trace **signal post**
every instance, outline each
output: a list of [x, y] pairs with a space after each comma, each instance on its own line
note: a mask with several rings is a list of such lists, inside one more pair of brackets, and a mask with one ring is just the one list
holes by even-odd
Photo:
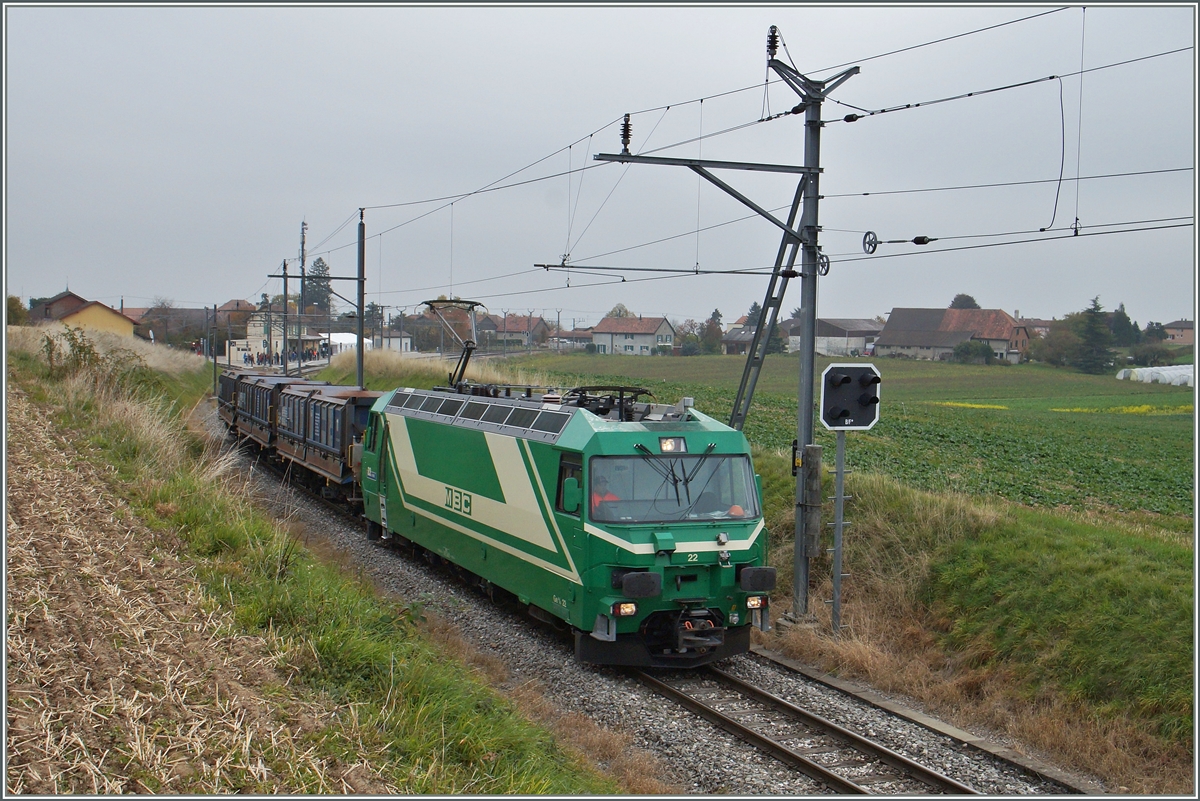
[[821, 422], [827, 429], [835, 431], [837, 438], [835, 472], [835, 509], [832, 576], [833, 590], [831, 621], [834, 636], [840, 634], [841, 581], [850, 574], [843, 573], [843, 545], [844, 511], [845, 431], [850, 430], [870, 430], [878, 420], [880, 374], [874, 364], [830, 364], [822, 374], [820, 409]]

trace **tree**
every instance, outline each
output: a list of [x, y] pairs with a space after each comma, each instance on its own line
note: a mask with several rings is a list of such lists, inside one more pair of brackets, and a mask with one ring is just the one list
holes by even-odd
[[1110, 317], [1110, 327], [1113, 337], [1113, 344], [1120, 347], [1128, 347], [1136, 344], [1141, 335], [1126, 313], [1124, 304], [1120, 303], [1115, 312]]
[[776, 325], [771, 332], [771, 335], [768, 341], [766, 349], [766, 354], [778, 354], [784, 352], [784, 344], [781, 329]]
[[721, 339], [723, 335], [721, 324], [722, 315], [718, 310], [714, 310], [710, 318], [703, 323], [700, 335], [702, 349], [705, 353], [712, 354], [720, 353], [721, 348]]
[[981, 308], [973, 297], [964, 293], [958, 293], [953, 299], [949, 307], [951, 309], [979, 309]]
[[1143, 332], [1143, 337], [1146, 342], [1161, 342], [1168, 339], [1168, 335], [1163, 325], [1157, 322], [1149, 321]]
[[364, 312], [364, 334], [368, 336], [374, 337], [378, 331], [382, 320], [384, 311], [383, 307], [373, 302], [368, 302], [365, 307]]
[[304, 282], [304, 292], [306, 302], [317, 309], [320, 313], [327, 314], [330, 310], [330, 305], [332, 294], [331, 282], [329, 278], [329, 265], [319, 256], [307, 270], [307, 276]]
[[21, 303], [20, 298], [8, 294], [7, 299], [7, 310], [6, 321], [8, 325], [24, 325], [28, 319], [28, 312]]
[[762, 315], [762, 310], [760, 306], [757, 302], [753, 302], [746, 316], [746, 327], [750, 328], [754, 328], [758, 326]]
[[985, 364], [990, 365], [996, 361], [994, 352], [988, 343], [978, 340], [967, 340], [956, 345], [953, 351], [953, 357], [956, 362], [965, 363]]
[[1049, 333], [1044, 336], [1031, 336], [1028, 351], [1029, 359], [1057, 366], [1065, 366], [1072, 363], [1077, 357], [1081, 342], [1072, 328], [1070, 319], [1052, 321]]
[[1138, 345], [1131, 350], [1131, 356], [1134, 364], [1141, 366], [1160, 366], [1173, 360], [1175, 354], [1167, 347], [1158, 343]]
[[686, 356], [698, 355], [701, 351], [701, 333], [704, 325], [690, 318], [674, 326], [676, 331], [676, 340], [680, 346], [680, 354]]
[[802, 307], [796, 307], [791, 311], [790, 316], [791, 319], [800, 319], [802, 315]]
[[1110, 347], [1113, 339], [1097, 296], [1092, 301], [1090, 306], [1082, 311], [1076, 323], [1077, 327], [1076, 333], [1080, 340], [1080, 349], [1073, 364], [1082, 372], [1096, 374], [1104, 373], [1113, 364], [1114, 354]]
[[619, 303], [604, 315], [606, 318], [628, 318], [633, 316], [633, 314], [627, 307], [620, 303]]

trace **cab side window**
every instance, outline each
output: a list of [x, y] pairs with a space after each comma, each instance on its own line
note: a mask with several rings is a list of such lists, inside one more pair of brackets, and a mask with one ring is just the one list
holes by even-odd
[[369, 420], [363, 441], [367, 451], [374, 452], [376, 448], [376, 444], [378, 425], [378, 420], [373, 414]]
[[582, 487], [582, 462], [579, 456], [575, 454], [561, 456], [557, 488], [557, 494], [555, 506], [557, 511], [578, 516], [579, 509], [569, 513], [563, 508], [563, 485], [567, 478], [574, 478]]

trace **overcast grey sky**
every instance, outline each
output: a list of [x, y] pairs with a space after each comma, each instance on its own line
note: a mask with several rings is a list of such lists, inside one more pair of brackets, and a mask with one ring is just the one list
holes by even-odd
[[[822, 113], [821, 246], [833, 263], [820, 285], [820, 317], [871, 317], [899, 307], [945, 307], [957, 292], [971, 293], [983, 307], [1047, 318], [1079, 310], [1094, 296], [1142, 323], [1195, 317], [1195, 6], [1166, 6], [821, 7], [157, 7], [5, 7], [5, 274], [8, 294], [46, 297], [66, 289], [110, 305], [149, 306], [158, 298], [193, 307], [280, 292], [279, 265], [298, 256], [301, 220], [308, 221], [308, 262], [321, 254], [339, 277], [355, 275], [357, 208], [366, 210], [368, 300], [406, 308], [442, 293], [483, 300], [492, 312], [561, 314], [564, 326], [593, 324], [618, 301], [644, 315], [702, 319], [718, 307], [728, 322], [764, 298], [766, 277], [602, 272], [567, 276], [532, 267], [564, 258], [579, 266], [721, 270], [770, 267], [779, 246], [778, 230], [759, 217], [713, 228], [753, 213], [684, 167], [601, 164], [592, 155], [620, 151], [619, 119], [633, 111], [633, 153], [801, 165], [804, 118], [798, 114], [712, 136], [794, 106], [798, 97], [766, 72], [766, 31], [777, 24], [797, 70], [826, 79], [835, 65], [860, 64], [862, 70], [830, 95], [834, 99], [870, 111], [1064, 75], [1019, 88], [841, 123], [853, 109], [827, 100]], [[767, 209], [788, 205], [796, 176], [722, 171], [721, 177]], [[930, 245], [884, 245], [867, 258], [860, 244], [867, 229], [885, 240], [939, 237]], [[888, 56], [874, 56], [1057, 9], [1056, 13]], [[1020, 186], [893, 194], [905, 190], [1034, 181]], [[425, 201], [548, 176], [545, 180], [449, 201]], [[799, 305], [799, 283], [792, 282], [782, 313]], [[1077, 176], [1174, 171], [1072, 182]], [[1077, 215], [1083, 236], [1069, 236]]]

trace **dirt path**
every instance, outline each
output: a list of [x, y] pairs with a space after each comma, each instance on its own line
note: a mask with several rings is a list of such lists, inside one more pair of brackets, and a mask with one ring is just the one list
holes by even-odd
[[261, 638], [232, 636], [228, 617], [206, 601], [191, 568], [175, 558], [173, 544], [145, 528], [113, 494], [95, 468], [74, 456], [75, 448], [55, 430], [48, 417], [10, 383], [7, 398], [7, 750], [6, 793], [239, 792], [395, 792], [375, 781], [365, 765], [328, 764], [315, 757], [305, 744], [335, 713], [324, 707], [298, 701], [276, 669], [269, 644]]

